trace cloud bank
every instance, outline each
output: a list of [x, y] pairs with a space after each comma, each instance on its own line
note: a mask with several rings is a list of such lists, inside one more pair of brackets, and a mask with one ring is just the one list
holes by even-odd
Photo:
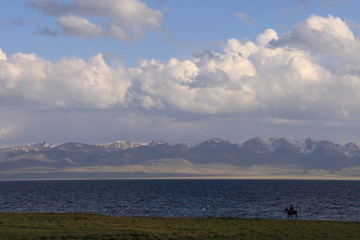
[[[120, 109], [145, 114], [159, 112], [163, 115], [178, 118], [188, 115], [195, 115], [203, 117], [246, 117], [262, 119], [285, 124], [305, 124], [312, 121], [326, 121], [330, 124], [339, 124], [343, 121], [358, 121], [360, 114], [360, 87], [359, 40], [355, 38], [350, 28], [342, 19], [331, 16], [325, 17], [313, 15], [282, 36], [272, 29], [268, 29], [258, 35], [256, 41], [243, 41], [236, 39], [229, 39], [221, 51], [209, 50], [195, 53], [187, 59], [174, 58], [164, 61], [153, 59], [143, 59], [137, 67], [127, 68], [120, 64], [106, 62], [102, 54], [98, 54], [87, 60], [76, 58], [64, 58], [53, 63], [34, 54], [19, 53], [9, 56], [0, 49], [0, 98], [2, 107], [25, 105], [30, 109], [40, 109], [50, 111], [86, 111], [103, 110], [116, 111]], [[103, 34], [104, 29], [95, 25], [81, 17], [59, 17], [59, 21], [64, 21], [64, 30], [79, 37]], [[60, 15], [69, 11], [69, 6], [58, 6], [55, 1], [38, 1], [34, 6], [49, 14]], [[97, 15], [110, 10], [98, 1], [78, 1], [74, 3], [87, 13]], [[2, 138], [8, 134], [9, 128], [4, 127], [1, 131]], [[150, 17], [147, 21], [157, 24], [156, 18]], [[135, 1], [129, 1], [130, 6], [137, 6]], [[65, 23], [70, 18], [77, 20]], [[121, 116], [119, 121], [123, 121], [125, 116]], [[78, 27], [84, 30], [75, 32]]]

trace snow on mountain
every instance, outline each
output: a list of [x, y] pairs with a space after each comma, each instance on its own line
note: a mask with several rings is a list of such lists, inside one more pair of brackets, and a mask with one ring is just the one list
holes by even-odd
[[360, 156], [360, 144], [358, 143], [349, 143], [344, 145], [345, 149], [345, 154], [349, 157], [355, 157]]
[[294, 140], [292, 140], [284, 138], [262, 138], [256, 137], [258, 138], [251, 139], [247, 141], [240, 145], [240, 146], [250, 148], [254, 151], [260, 153], [272, 153], [280, 150], [281, 149], [290, 149], [295, 150], [299, 152], [304, 152], [304, 147], [302, 142]]
[[25, 145], [13, 147], [9, 148], [12, 150], [26, 152], [36, 151], [36, 152], [47, 149], [57, 146], [46, 142], [42, 142], [40, 143], [36, 143], [28, 145]]
[[[57, 176], [62, 178], [94, 177], [102, 171], [102, 177], [147, 177], [142, 174], [165, 174], [170, 177], [179, 176], [218, 176], [218, 174], [240, 177], [249, 176], [249, 172], [258, 176], [283, 177], [300, 176], [312, 173], [311, 177], [326, 171], [327, 177], [360, 178], [360, 143], [350, 143], [342, 145], [323, 140], [319, 141], [308, 139], [301, 141], [284, 138], [261, 138], [257, 137], [240, 144], [233, 143], [227, 140], [215, 138], [196, 144], [171, 143], [159, 141], [142, 142], [116, 141], [109, 143], [95, 145], [71, 142], [58, 145], [53, 145], [46, 142], [3, 149], [0, 149], [0, 179], [18, 179], [27, 178], [31, 179], [44, 178], [53, 178]], [[161, 175], [150, 175], [158, 178]]]
[[[340, 152], [349, 157], [360, 156], [360, 143], [348, 143], [344, 145], [336, 144], [329, 141], [316, 141], [309, 138], [302, 141], [285, 138], [262, 138], [258, 137], [249, 140], [241, 144], [235, 144], [230, 142], [230, 141], [217, 138], [210, 139], [198, 144], [174, 143], [170, 143], [162, 141], [138, 142], [122, 141], [118, 140], [110, 143], [90, 145], [87, 146], [94, 146], [108, 152], [116, 152], [143, 146], [152, 147], [172, 148], [173, 149], [183, 151], [196, 148], [203, 146], [213, 147], [231, 145], [237, 145], [240, 147], [251, 147], [255, 152], [262, 153], [270, 152], [271, 153], [278, 151], [282, 148], [291, 148], [292, 150], [302, 154], [310, 155], [315, 151], [319, 151], [319, 149], [326, 149]], [[28, 152], [34, 151], [36, 152], [57, 147], [62, 145], [56, 145], [44, 142], [27, 145], [17, 146], [9, 148], [9, 149], [17, 151]]]
[[104, 144], [97, 144], [95, 145], [102, 148], [106, 151], [111, 152], [115, 152], [128, 149], [131, 148], [136, 148], [136, 147], [148, 145], [148, 143], [140, 143], [125, 141], [115, 141], [110, 143]]
[[272, 138], [258, 138], [257, 140], [263, 145], [265, 149], [270, 152], [274, 152], [277, 148], [276, 140], [278, 139]]
[[111, 152], [116, 152], [139, 147], [143, 146], [152, 147], [159, 147], [165, 149], [166, 149], [171, 152], [170, 148], [171, 149], [176, 149], [174, 150], [184, 151], [195, 147], [196, 145], [192, 144], [178, 143], [170, 143], [162, 141], [158, 141], [152, 140], [154, 141], [146, 142], [139, 142], [119, 141], [115, 141], [110, 143], [104, 144], [98, 144], [94, 145], [106, 151]]
[[259, 153], [274, 152], [278, 151], [279, 149], [287, 147], [292, 149], [292, 150], [302, 154], [309, 155], [315, 151], [321, 149], [319, 148], [331, 150], [332, 149], [339, 152], [343, 152], [349, 156], [355, 156], [356, 152], [360, 152], [360, 144], [356, 143], [349, 143], [345, 145], [336, 144], [328, 141], [316, 141], [309, 138], [302, 141], [285, 138], [262, 138], [256, 137], [258, 138], [251, 139], [241, 144], [241, 146], [248, 145], [252, 145]]

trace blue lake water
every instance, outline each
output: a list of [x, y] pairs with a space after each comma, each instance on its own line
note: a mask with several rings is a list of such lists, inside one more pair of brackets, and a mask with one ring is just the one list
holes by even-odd
[[298, 219], [354, 221], [360, 221], [360, 181], [327, 181], [297, 180], [87, 180], [85, 181], [16, 181], [0, 182], [0, 212], [43, 212], [66, 213], [96, 213], [117, 216], [157, 216], [180, 217], [229, 217], [283, 219], [288, 217], [282, 212], [291, 202], [298, 211]]

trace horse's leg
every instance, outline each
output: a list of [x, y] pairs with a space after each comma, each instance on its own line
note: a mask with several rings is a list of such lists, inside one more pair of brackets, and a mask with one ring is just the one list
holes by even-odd
[[295, 214], [295, 219], [297, 219], [297, 214]]

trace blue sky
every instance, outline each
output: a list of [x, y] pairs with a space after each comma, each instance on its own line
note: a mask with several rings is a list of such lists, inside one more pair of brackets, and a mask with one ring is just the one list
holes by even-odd
[[[160, 1], [152, 0], [144, 2], [150, 7], [163, 13], [160, 29], [146, 32], [143, 37], [130, 42], [125, 42], [118, 39], [109, 37], [93, 38], [75, 38], [62, 34], [56, 23], [57, 17], [43, 14], [38, 10], [31, 8], [29, 4], [37, 1], [15, 0], [3, 0], [1, 9], [7, 9], [1, 15], [2, 33], [1, 43], [3, 51], [12, 54], [19, 52], [34, 53], [51, 61], [55, 61], [61, 58], [74, 56], [84, 58], [88, 58], [99, 52], [103, 53], [111, 58], [118, 58], [127, 65], [134, 66], [138, 64], [139, 59], [146, 58], [153, 58], [165, 61], [170, 58], [175, 57], [187, 58], [195, 51], [200, 51], [219, 47], [230, 38], [255, 40], [258, 34], [268, 28], [276, 29], [279, 34], [290, 29], [313, 13], [322, 16], [332, 14], [343, 19], [356, 20], [356, 10], [360, 4], [356, 1], [294, 1], [276, 0], [254, 1], [246, 1], [228, 0], [223, 2], [202, 0], [196, 1]], [[55, 37], [36, 34], [44, 26], [59, 34]], [[240, 13], [248, 15], [247, 19], [241, 19], [235, 16]], [[91, 19], [101, 22], [101, 18], [96, 17]], [[71, 1], [57, 1], [61, 3], [71, 3]]]
[[282, 0], [244, 1], [228, 0], [224, 1], [124, 0], [66, 0], [3, 0], [0, 4], [2, 11], [0, 18], [0, 145], [4, 146], [44, 141], [55, 143], [70, 141], [79, 141], [87, 143], [102, 143], [117, 140], [148, 141], [153, 139], [174, 142], [197, 142], [218, 136], [238, 143], [253, 137], [275, 137], [328, 139], [341, 143], [360, 140], [358, 136], [360, 111], [360, 48], [359, 39], [360, 19], [356, 11], [360, 8], [360, 2], [348, 0], [288, 1]]

